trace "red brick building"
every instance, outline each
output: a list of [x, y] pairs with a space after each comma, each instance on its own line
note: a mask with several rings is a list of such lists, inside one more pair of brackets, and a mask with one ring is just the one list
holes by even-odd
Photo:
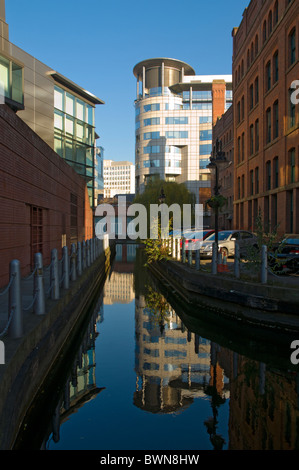
[[22, 276], [26, 275], [30, 272], [35, 252], [42, 252], [45, 266], [50, 263], [51, 248], [57, 248], [61, 257], [61, 246], [93, 237], [93, 213], [90, 207], [85, 181], [10, 109], [5, 105], [0, 105], [0, 231], [1, 235], [0, 256], [0, 287], [8, 283], [9, 264], [12, 259], [20, 259]]
[[233, 71], [235, 169], [234, 176], [234, 228], [254, 229], [257, 215], [261, 211], [265, 228], [272, 229], [278, 225], [279, 234], [299, 233], [299, 120], [298, 105], [292, 102], [291, 93], [295, 91], [292, 86], [299, 77], [299, 0], [252, 0], [243, 15], [243, 19], [239, 27], [233, 29]]
[[[234, 149], [233, 126], [233, 106], [231, 106], [216, 122], [213, 128], [213, 151], [215, 151], [216, 143], [217, 138], [221, 146], [221, 148], [225, 155], [226, 163], [218, 164], [219, 172], [219, 192], [225, 197], [227, 201], [225, 205], [221, 210], [218, 217], [219, 225], [219, 229], [224, 229], [229, 230], [233, 228], [233, 212], [234, 190]], [[212, 189], [215, 185], [215, 181], [212, 181]]]

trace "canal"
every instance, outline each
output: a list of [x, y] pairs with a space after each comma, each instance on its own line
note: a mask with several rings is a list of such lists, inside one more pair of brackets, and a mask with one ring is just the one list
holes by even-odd
[[282, 356], [275, 340], [264, 341], [250, 335], [243, 338], [230, 326], [205, 323], [192, 306], [185, 305], [169, 287], [160, 285], [144, 265], [142, 249], [133, 244], [117, 245], [115, 260], [104, 286], [100, 289], [86, 322], [86, 327], [50, 374], [23, 423], [15, 445], [15, 449], [56, 450], [203, 450], [224, 449], [242, 450], [299, 449], [298, 379], [296, 371], [287, 359]]

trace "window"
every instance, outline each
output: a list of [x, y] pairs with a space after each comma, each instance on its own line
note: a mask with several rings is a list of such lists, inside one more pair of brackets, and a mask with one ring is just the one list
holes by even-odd
[[244, 117], [245, 110], [244, 103], [244, 96], [242, 96], [241, 103], [241, 118], [243, 121]]
[[254, 152], [254, 128], [253, 123], [250, 127], [250, 134], [249, 132], [250, 138], [250, 154], [251, 156]]
[[271, 62], [269, 61], [266, 66], [266, 72], [265, 76], [266, 80], [266, 91], [270, 90], [271, 86]]
[[212, 123], [212, 116], [203, 116], [199, 118], [199, 123], [202, 124], [208, 123]]
[[252, 169], [250, 172], [250, 195], [253, 195], [254, 193], [254, 173]]
[[265, 43], [267, 39], [267, 32], [266, 21], [264, 21], [263, 26], [263, 34], [262, 32], [263, 36], [263, 43]]
[[255, 194], [258, 194], [259, 192], [259, 167], [256, 167], [255, 170]]
[[143, 152], [145, 154], [153, 154], [160, 153], [160, 146], [146, 146], [148, 147], [144, 147]]
[[188, 131], [166, 131], [165, 136], [167, 138], [188, 138]]
[[255, 82], [255, 104], [257, 104], [259, 100], [259, 77], [256, 77]]
[[188, 124], [188, 117], [166, 117], [165, 119], [165, 123], [166, 125], [175, 124]]
[[212, 151], [212, 144], [201, 144], [199, 148], [199, 155], [210, 155]]
[[278, 0], [276, 0], [275, 5], [274, 3], [273, 17], [274, 27], [278, 22]]
[[241, 139], [242, 138], [238, 137], [238, 155], [237, 153], [238, 157], [238, 163], [240, 163], [241, 159]]
[[207, 140], [212, 140], [212, 130], [203, 130], [201, 131], [200, 132], [200, 140], [204, 141]]
[[279, 176], [278, 157], [275, 157], [273, 160], [273, 187], [276, 188], [279, 186]]
[[288, 152], [289, 168], [289, 183], [294, 183], [295, 181], [295, 148], [293, 148]]
[[271, 188], [271, 161], [267, 161], [266, 164], [266, 190], [270, 190]]
[[268, 34], [269, 36], [272, 32], [272, 11], [270, 10], [268, 18]]
[[32, 268], [34, 265], [34, 257], [35, 253], [43, 253], [43, 209], [39, 207], [31, 206], [30, 209], [30, 214], [31, 248], [31, 262]]
[[288, 127], [292, 127], [295, 126], [296, 122], [296, 117], [295, 100], [290, 99], [293, 97], [291, 97], [293, 90], [291, 89], [289, 89], [289, 95], [288, 99], [289, 107], [289, 112]]
[[289, 66], [290, 66], [295, 63], [296, 59], [296, 29], [294, 28], [289, 35]]
[[279, 131], [279, 116], [278, 101], [275, 101], [274, 105], [273, 106], [273, 137], [274, 139], [278, 137]]
[[158, 103], [152, 103], [154, 104], [144, 105], [144, 112], [155, 111], [159, 111], [160, 109], [160, 104]]
[[249, 106], [250, 110], [253, 108], [254, 104], [254, 92], [253, 85], [254, 84], [250, 85], [249, 92]]
[[259, 150], [259, 122], [258, 118], [255, 122], [255, 152], [258, 152]]
[[240, 100], [237, 104], [237, 123], [240, 123], [241, 119], [241, 109]]
[[272, 142], [271, 141], [271, 108], [268, 108], [266, 112], [266, 143]]
[[144, 140], [159, 139], [160, 137], [160, 132], [156, 131], [158, 132], [148, 132], [144, 133]]
[[255, 40], [255, 56], [257, 56], [259, 47], [258, 40], [258, 35], [256, 35]]
[[277, 82], [279, 77], [278, 60], [278, 51], [276, 51], [273, 57], [273, 83], [275, 83]]
[[244, 161], [245, 155], [245, 135], [246, 134], [242, 133], [242, 138], [241, 145], [242, 143], [241, 155], [242, 161]]
[[144, 126], [157, 125], [161, 124], [160, 123], [160, 118], [156, 117], [154, 118], [149, 118], [144, 120]]

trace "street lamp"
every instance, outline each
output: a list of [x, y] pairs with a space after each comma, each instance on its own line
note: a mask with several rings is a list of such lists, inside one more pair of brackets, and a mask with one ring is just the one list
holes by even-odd
[[[207, 168], [215, 170], [215, 180], [214, 195], [218, 197], [220, 193], [219, 190], [222, 186], [219, 186], [219, 172], [218, 165], [227, 162], [225, 155], [225, 152], [222, 152], [222, 143], [216, 138], [216, 147], [213, 151], [213, 153], [210, 158], [210, 162], [207, 166]], [[219, 209], [217, 204], [215, 204], [215, 235], [216, 251], [218, 254], [218, 219], [219, 213], [218, 209]]]

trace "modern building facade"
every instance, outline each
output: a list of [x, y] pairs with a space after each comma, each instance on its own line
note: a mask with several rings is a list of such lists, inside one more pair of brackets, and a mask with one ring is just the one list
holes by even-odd
[[234, 184], [234, 228], [254, 229], [258, 214], [262, 214], [264, 228], [272, 230], [278, 225], [278, 234], [299, 233], [299, 107], [294, 95], [295, 91], [294, 86], [299, 77], [299, 2], [295, 0], [252, 0], [243, 15], [243, 19], [239, 27], [233, 29], [233, 82], [234, 104], [234, 137], [235, 159]]
[[142, 61], [135, 66], [133, 72], [137, 82], [137, 93], [135, 102], [136, 118], [135, 136], [136, 140], [135, 152], [136, 174], [136, 192], [143, 192], [149, 178], [158, 177], [163, 180], [184, 183], [190, 191], [195, 195], [197, 203], [206, 200], [211, 189], [210, 171], [207, 167], [212, 149], [212, 126], [216, 121], [232, 103], [232, 79], [231, 75], [197, 76], [191, 66], [179, 60], [167, 58], [156, 58]]
[[134, 164], [128, 161], [122, 161], [104, 160], [104, 198], [112, 198], [116, 195], [135, 194], [135, 169]]
[[84, 178], [88, 188], [91, 207], [94, 202], [94, 178], [95, 106], [104, 102], [92, 94], [38, 60], [9, 41], [9, 30], [5, 15], [5, 0], [0, 0], [0, 95], [4, 96], [5, 101], [13, 110], [18, 112], [19, 117]]
[[96, 146], [94, 154], [95, 154], [95, 178], [94, 176], [95, 184], [95, 206], [97, 206], [99, 202], [100, 199], [103, 198], [104, 194], [104, 148], [100, 146], [98, 147]]

